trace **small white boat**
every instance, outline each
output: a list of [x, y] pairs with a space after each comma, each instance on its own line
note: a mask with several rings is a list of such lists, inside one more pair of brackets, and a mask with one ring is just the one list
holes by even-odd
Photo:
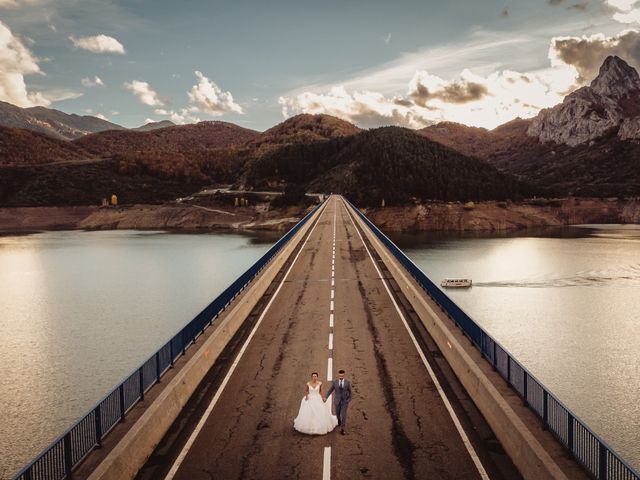
[[467, 288], [472, 287], [472, 280], [470, 279], [448, 278], [441, 281], [441, 286], [445, 288]]

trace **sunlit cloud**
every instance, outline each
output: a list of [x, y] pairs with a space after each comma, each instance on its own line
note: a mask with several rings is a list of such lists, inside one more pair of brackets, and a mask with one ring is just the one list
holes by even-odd
[[399, 125], [418, 128], [442, 121], [452, 121], [480, 127], [493, 128], [516, 117], [530, 117], [535, 115], [543, 108], [552, 106], [562, 101], [563, 95], [575, 82], [575, 69], [567, 67], [544, 70], [536, 73], [523, 73], [507, 70], [495, 72], [487, 76], [476, 75], [466, 68], [457, 78], [446, 80], [426, 71], [417, 71], [408, 83], [406, 96], [386, 96], [378, 92], [366, 90], [350, 92], [342, 86], [334, 87], [325, 93], [303, 92], [290, 97], [282, 96], [279, 101], [284, 117], [297, 113], [324, 113], [340, 117], [365, 127], [385, 125]]
[[640, 24], [640, 0], [606, 0], [606, 3], [616, 11], [613, 15], [613, 19], [618, 22], [628, 24], [636, 23]]
[[243, 110], [234, 100], [231, 92], [222, 90], [212, 81], [199, 71], [194, 71], [198, 81], [187, 94], [193, 111], [197, 111], [214, 116], [219, 116], [225, 113], [232, 112], [242, 114]]
[[82, 49], [95, 53], [109, 53], [124, 54], [126, 53], [123, 45], [115, 38], [102, 34], [95, 36], [90, 36], [78, 38], [72, 37], [74, 36], [69, 37], [75, 48]]
[[123, 85], [124, 88], [132, 92], [139, 100], [143, 104], [151, 106], [162, 106], [164, 103], [158, 94], [151, 87], [148, 82], [145, 82], [137, 80], [133, 80], [132, 82], [125, 82]]
[[48, 106], [51, 102], [42, 92], [28, 91], [24, 78], [26, 75], [43, 74], [38, 64], [38, 60], [28, 48], [11, 31], [7, 25], [0, 21], [0, 100], [8, 102], [23, 107], [29, 107], [39, 105]]

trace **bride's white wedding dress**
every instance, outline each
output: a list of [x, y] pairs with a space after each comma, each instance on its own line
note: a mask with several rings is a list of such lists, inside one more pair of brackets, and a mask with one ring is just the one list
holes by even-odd
[[337, 426], [338, 422], [337, 417], [331, 414], [331, 401], [324, 402], [320, 394], [320, 389], [321, 381], [315, 388], [308, 384], [309, 392], [307, 401], [303, 395], [298, 415], [294, 421], [294, 428], [301, 433], [317, 435], [321, 435], [329, 433]]

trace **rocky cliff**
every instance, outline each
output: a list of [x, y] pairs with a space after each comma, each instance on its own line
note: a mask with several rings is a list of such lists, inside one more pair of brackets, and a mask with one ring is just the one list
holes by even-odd
[[573, 146], [589, 142], [617, 130], [618, 136], [624, 140], [640, 140], [640, 77], [637, 71], [617, 56], [608, 56], [602, 65], [598, 75], [589, 86], [582, 87], [566, 97], [562, 103], [554, 107], [542, 110], [532, 122], [527, 132], [529, 136], [535, 137], [544, 143], [551, 142]]

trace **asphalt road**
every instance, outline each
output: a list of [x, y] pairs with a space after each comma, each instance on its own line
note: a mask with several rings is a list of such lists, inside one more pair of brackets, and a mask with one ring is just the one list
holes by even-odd
[[[438, 389], [399, 313], [404, 309], [401, 299], [392, 300], [392, 284], [383, 282], [384, 270], [378, 271], [342, 199], [331, 197], [303, 246], [275, 282], [252, 321], [257, 327], [222, 390], [220, 386], [250, 333], [247, 328], [222, 367], [208, 377], [142, 472], [137, 478], [166, 478], [168, 472], [175, 479], [351, 479], [355, 478], [402, 479], [478, 479], [486, 469], [488, 478], [518, 478], [513, 465], [497, 466], [483, 443], [483, 420], [467, 413], [474, 408], [462, 404], [460, 385], [449, 385], [437, 363], [427, 357], [444, 387]], [[292, 428], [310, 372], [319, 371], [321, 379], [336, 378], [341, 367], [354, 387], [345, 437], [337, 429], [325, 436], [310, 436], [298, 433]], [[447, 409], [441, 393], [450, 395], [452, 407]], [[454, 423], [453, 417], [459, 418], [460, 429]], [[469, 436], [466, 446], [462, 436]]]

